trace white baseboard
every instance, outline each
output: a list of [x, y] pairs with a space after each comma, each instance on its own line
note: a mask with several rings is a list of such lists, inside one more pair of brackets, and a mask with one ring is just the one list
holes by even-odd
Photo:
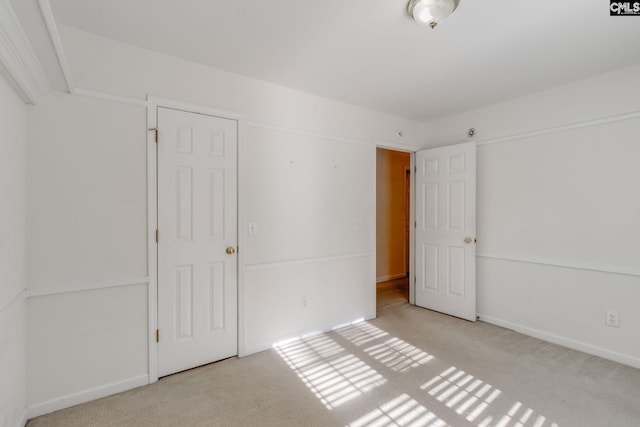
[[610, 350], [557, 335], [531, 328], [522, 325], [499, 319], [490, 316], [479, 314], [479, 320], [515, 331], [523, 334], [556, 344], [586, 353], [640, 369], [640, 358], [615, 352]]
[[275, 343], [279, 341], [272, 341], [274, 342], [269, 342], [256, 345], [248, 347], [246, 347], [243, 353], [239, 353], [237, 357], [244, 357], [264, 351], [271, 349]]
[[407, 277], [406, 273], [403, 273], [399, 274], [391, 275], [387, 276], [383, 276], [378, 278], [376, 278], [376, 283], [379, 283], [393, 280], [400, 279]]
[[24, 408], [22, 415], [22, 416], [19, 421], [18, 424], [19, 427], [25, 427], [26, 423], [28, 419], [27, 412], [27, 408]]
[[117, 382], [112, 383], [82, 391], [64, 396], [40, 403], [28, 406], [26, 410], [26, 416], [29, 419], [80, 404], [125, 391], [148, 384], [148, 374], [135, 377]]

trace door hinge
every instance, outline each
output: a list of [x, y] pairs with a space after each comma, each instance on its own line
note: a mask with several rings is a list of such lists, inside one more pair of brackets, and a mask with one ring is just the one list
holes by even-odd
[[414, 169], [414, 173], [417, 174], [417, 166], [415, 166]]
[[417, 228], [417, 222], [418, 221], [414, 222], [414, 228]]
[[149, 131], [154, 131], [155, 133], [155, 142], [158, 143], [158, 129], [156, 128], [150, 128]]
[[155, 239], [158, 244], [159, 240], [159, 231], [160, 230], [156, 229], [155, 238]]
[[159, 329], [156, 329], [156, 342], [159, 342]]

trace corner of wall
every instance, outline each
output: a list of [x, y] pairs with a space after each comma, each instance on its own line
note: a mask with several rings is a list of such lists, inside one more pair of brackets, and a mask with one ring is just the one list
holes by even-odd
[[26, 107], [23, 102], [4, 78], [0, 77], [0, 244], [0, 315], [0, 340], [3, 344], [3, 352], [0, 365], [0, 403], [0, 424], [10, 426], [23, 424], [25, 416], [26, 392], [25, 386], [26, 380], [26, 317], [25, 313], [26, 283], [25, 275], [26, 263], [26, 117]]

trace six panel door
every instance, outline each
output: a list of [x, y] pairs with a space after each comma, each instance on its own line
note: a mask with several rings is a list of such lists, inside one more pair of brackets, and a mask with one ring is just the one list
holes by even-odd
[[467, 143], [416, 152], [416, 244], [415, 248], [416, 276], [415, 298], [416, 305], [472, 321], [476, 321], [476, 248], [475, 244], [476, 222], [476, 143]]
[[159, 377], [229, 357], [237, 354], [237, 217], [237, 121], [223, 118], [165, 108], [157, 108], [159, 133], [158, 152], [158, 279]]

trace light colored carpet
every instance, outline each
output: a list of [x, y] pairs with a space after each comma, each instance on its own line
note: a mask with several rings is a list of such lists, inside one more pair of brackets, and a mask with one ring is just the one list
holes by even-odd
[[230, 359], [162, 379], [157, 383], [37, 418], [28, 423], [28, 427], [51, 426], [444, 426], [556, 426], [640, 426], [640, 371], [629, 367], [561, 347], [481, 322], [472, 323], [401, 303], [381, 308], [377, 319], [301, 340], [241, 359]]

